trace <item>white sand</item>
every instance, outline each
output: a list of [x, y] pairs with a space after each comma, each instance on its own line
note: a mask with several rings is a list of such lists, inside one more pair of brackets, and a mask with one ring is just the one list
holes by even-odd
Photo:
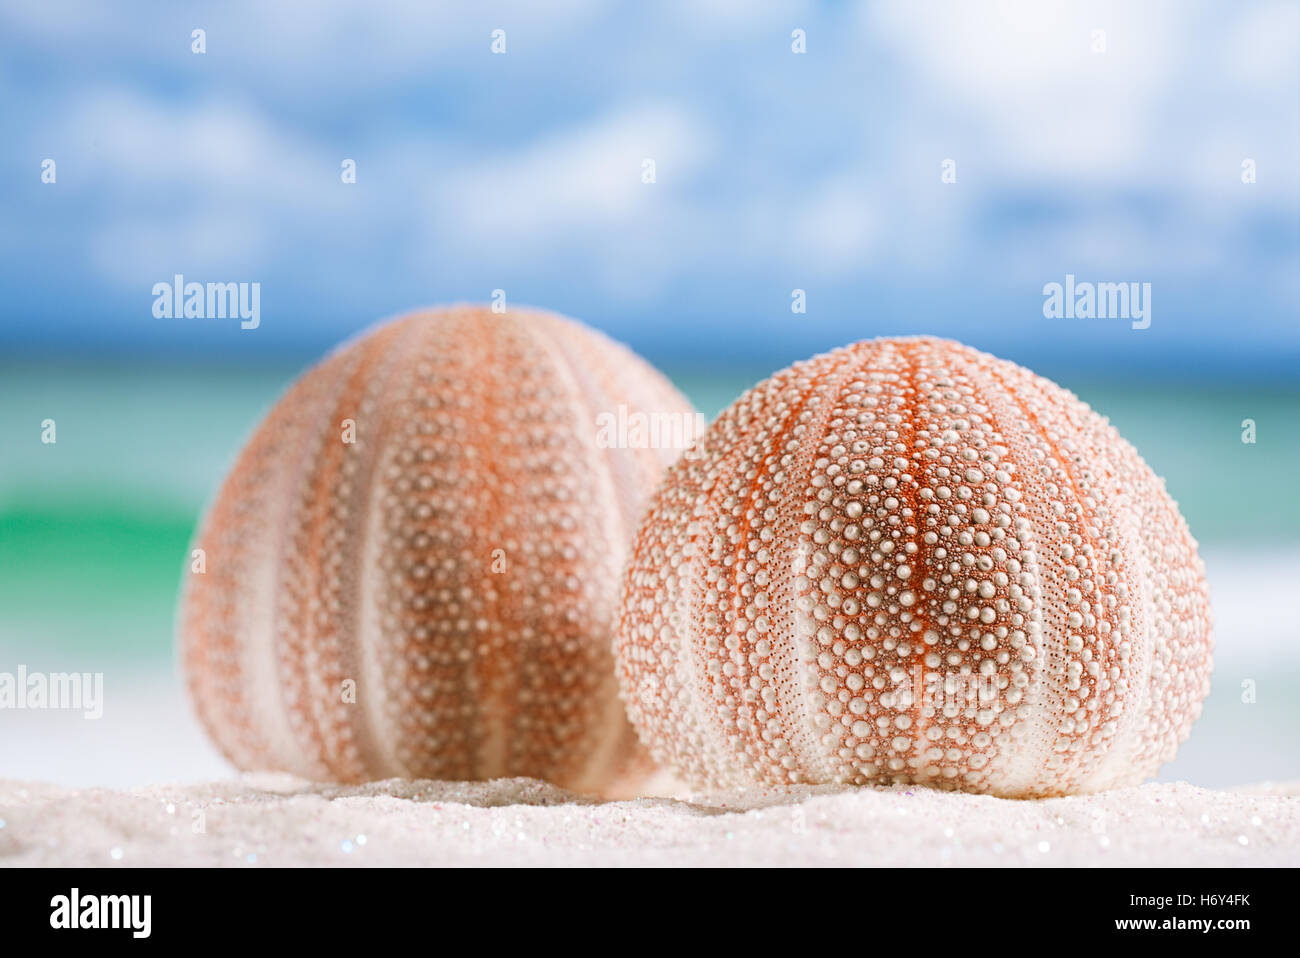
[[11, 865], [616, 865], [847, 865], [886, 866], [1009, 865], [1300, 865], [1300, 782], [1225, 791], [1203, 789], [1183, 783], [1147, 785], [1090, 796], [1029, 802], [907, 788], [863, 789], [824, 787], [603, 803], [524, 778], [478, 783], [390, 780], [353, 788], [309, 783], [285, 776], [257, 775], [224, 782], [118, 790], [73, 788], [0, 780], [0, 863]]

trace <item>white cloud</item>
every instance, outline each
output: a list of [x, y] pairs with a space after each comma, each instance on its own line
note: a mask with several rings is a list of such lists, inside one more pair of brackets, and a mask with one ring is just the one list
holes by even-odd
[[[371, 0], [363, 5], [350, 0], [284, 0], [222, 4], [199, 10], [168, 4], [138, 20], [112, 6], [87, 0], [8, 0], [0, 9], [0, 22], [8, 32], [58, 53], [83, 46], [106, 47], [137, 64], [189, 71], [210, 71], [213, 77], [232, 67], [242, 80], [251, 80], [270, 95], [307, 99], [316, 105], [323, 96], [391, 86], [418, 76], [423, 71], [490, 58], [490, 30], [506, 28], [511, 52], [517, 56], [579, 29], [609, 7], [609, 0], [549, 0], [544, 4], [522, 0], [500, 0], [491, 4], [430, 3], [425, 0]], [[196, 28], [207, 30], [207, 53], [199, 57], [191, 52], [191, 31]]]
[[856, 273], [871, 265], [870, 257], [879, 236], [879, 215], [876, 210], [876, 199], [858, 177], [840, 176], [824, 180], [806, 200], [796, 202], [791, 209], [791, 238], [794, 244], [792, 260], [816, 274]]
[[114, 219], [94, 231], [89, 238], [90, 263], [104, 278], [123, 288], [139, 290], [143, 299], [153, 283], [170, 280], [174, 273], [202, 269], [206, 274], [189, 278], [201, 281], [259, 281], [259, 271], [272, 247], [266, 224], [261, 218], [241, 212], [179, 210], [173, 213], [144, 218], [128, 216]]
[[[981, 225], [968, 219], [950, 225], [967, 228], [966, 266], [988, 267], [1009, 281], [1042, 272], [1045, 261], [1121, 273], [1127, 268], [1214, 270], [1241, 257], [1232, 245], [1250, 216], [1270, 206], [1294, 209], [1300, 201], [1293, 171], [1297, 159], [1297, 14], [1294, 5], [1268, 4], [1213, 8], [1193, 17], [1177, 2], [1082, 4], [1017, 0], [935, 3], [873, 4], [861, 16], [865, 35], [884, 45], [904, 63], [899, 96], [912, 107], [890, 139], [901, 144], [945, 134], [960, 171], [955, 195], [982, 198], [962, 210], [963, 217], [995, 210], [998, 193], [1049, 205], [1060, 199], [1061, 214], [1045, 220], [1010, 218], [996, 251], [975, 240]], [[922, 196], [891, 193], [890, 217], [933, 212]], [[1260, 183], [1247, 187], [1240, 182], [1241, 161], [1248, 156], [1260, 164]], [[952, 235], [933, 223], [915, 224], [924, 236]], [[1093, 52], [1093, 30], [1104, 30], [1105, 52]]]
[[[516, 151], [485, 159], [469, 158], [432, 184], [430, 213], [442, 229], [452, 223], [460, 241], [490, 243], [496, 248], [540, 249], [573, 231], [585, 230], [596, 243], [607, 230], [636, 230], [638, 216], [646, 215], [690, 183], [712, 151], [711, 133], [685, 111], [666, 105], [634, 107], [579, 127], [548, 134]], [[656, 183], [642, 183], [643, 161], [654, 161]]]
[[[866, 7], [864, 29], [899, 53], [915, 70], [918, 93], [929, 87], [936, 109], [945, 109], [954, 125], [978, 128], [997, 146], [1004, 164], [1021, 172], [1094, 179], [1116, 175], [1149, 155], [1150, 113], [1172, 79], [1173, 46], [1180, 42], [1186, 19], [1159, 3], [1130, 5], [1114, 2], [1082, 5], [1050, 0], [988, 0], [964, 3], [887, 3]], [[1092, 52], [1094, 29], [1105, 31], [1105, 53]]]
[[[170, 8], [149, 21], [35, 3], [7, 5], [0, 29], [51, 54], [78, 80], [71, 52], [86, 44], [112, 45], [117, 70], [98, 85], [52, 84], [39, 101], [44, 126], [26, 133], [28, 152], [59, 157], [60, 190], [89, 190], [80, 229], [95, 269], [121, 285], [179, 258], [230, 265], [293, 260], [306, 237], [325, 284], [473, 277], [591, 283], [623, 296], [652, 298], [683, 276], [709, 281], [721, 297], [733, 276], [778, 275], [857, 284], [900, 273], [977, 275], [993, 283], [1042, 278], [1044, 261], [1118, 273], [1131, 261], [1205, 270], [1240, 260], [1230, 241], [1262, 211], [1296, 208], [1296, 7], [1286, 3], [1214, 8], [1189, 17], [1178, 3], [894, 2], [867, 5], [858, 13], [802, 5], [675, 2], [670, 15], [617, 13], [625, 36], [604, 26], [605, 0], [482, 7], [397, 3], [366, 7], [327, 0], [308, 4], [245, 4], [212, 8], [207, 59], [189, 54], [190, 12]], [[536, 83], [545, 96], [525, 97], [539, 116], [520, 116], [509, 107], [513, 83]], [[507, 28], [511, 51], [505, 63], [487, 53], [487, 29]], [[793, 25], [809, 30], [809, 54], [792, 65], [787, 38]], [[1260, 184], [1243, 188], [1237, 176], [1244, 156], [1260, 161]], [[358, 161], [358, 186], [337, 183], [343, 155]], [[959, 165], [956, 185], [940, 184], [939, 162], [951, 156]], [[1091, 52], [1092, 29], [1106, 30], [1106, 53]], [[656, 161], [657, 184], [640, 182], [645, 158]], [[374, 236], [377, 264], [357, 265]], [[498, 120], [485, 123], [476, 94]], [[412, 90], [437, 100], [426, 111]]]
[[779, 44], [784, 44], [791, 30], [797, 27], [807, 27], [806, 20], [812, 12], [812, 5], [806, 0], [672, 0], [671, 7], [677, 17], [698, 28], [718, 28], [748, 32], [759, 30], [771, 31], [778, 25], [788, 28], [774, 35]]
[[249, 271], [272, 248], [271, 233], [279, 225], [283, 236], [323, 221], [346, 201], [340, 189], [321, 189], [339, 182], [337, 152], [275, 128], [258, 110], [245, 104], [212, 99], [191, 105], [173, 105], [125, 88], [100, 89], [56, 112], [36, 139], [54, 145], [60, 164], [60, 183], [99, 194], [104, 211], [82, 225], [90, 263], [103, 277], [120, 286], [135, 286], [144, 278], [187, 262]]
[[1254, 6], [1242, 5], [1240, 19], [1232, 26], [1221, 48], [1224, 52], [1223, 75], [1230, 83], [1271, 99], [1281, 96], [1294, 101], [1298, 93], [1295, 82], [1297, 66], [1300, 61], [1300, 8], [1293, 2], [1279, 1]]

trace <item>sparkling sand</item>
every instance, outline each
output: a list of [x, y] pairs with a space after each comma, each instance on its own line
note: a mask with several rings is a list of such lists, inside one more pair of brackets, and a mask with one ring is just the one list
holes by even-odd
[[1217, 791], [1180, 783], [1146, 785], [1073, 798], [1017, 801], [907, 787], [871, 788], [810, 787], [600, 802], [527, 778], [474, 783], [392, 780], [351, 787], [312, 783], [280, 775], [250, 775], [218, 783], [126, 789], [73, 789], [44, 784], [0, 780], [0, 863], [11, 865], [139, 866], [436, 865], [566, 866], [793, 865], [922, 866], [1197, 865], [1300, 866], [1300, 782]]

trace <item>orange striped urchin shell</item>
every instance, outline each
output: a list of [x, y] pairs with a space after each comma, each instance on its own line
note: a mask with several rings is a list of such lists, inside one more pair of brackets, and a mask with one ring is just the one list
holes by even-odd
[[331, 355], [292, 386], [249, 440], [196, 536], [206, 570], [189, 575], [179, 620], [183, 666], [201, 723], [228, 757], [241, 768], [285, 770], [313, 778], [351, 781], [392, 776], [454, 778], [537, 776], [580, 790], [599, 790], [645, 760], [618, 698], [611, 653], [620, 568], [642, 506], [676, 451], [664, 448], [606, 448], [599, 440], [598, 417], [618, 409], [689, 417], [692, 407], [659, 373], [622, 346], [573, 321], [537, 311], [456, 307], [422, 312], [380, 326]]
[[1139, 782], [1171, 758], [1200, 711], [1211, 669], [1210, 609], [1197, 547], [1161, 480], [1103, 418], [1069, 392], [1021, 367], [950, 341], [923, 338], [869, 340], [796, 364], [749, 390], [712, 425], [695, 451], [671, 468], [639, 532], [627, 571], [617, 653], [621, 685], [633, 722], [656, 758], [699, 787], [765, 783], [922, 783], [1011, 796], [1050, 796]]

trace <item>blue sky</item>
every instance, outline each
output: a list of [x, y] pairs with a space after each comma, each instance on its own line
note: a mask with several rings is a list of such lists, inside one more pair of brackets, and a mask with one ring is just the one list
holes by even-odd
[[[98, 3], [8, 1], [0, 22], [0, 355], [311, 357], [377, 319], [426, 303], [487, 299], [493, 290], [585, 319], [661, 362], [781, 364], [851, 340], [899, 332], [945, 334], [1032, 364], [1074, 361], [1103, 372], [1228, 367], [1240, 374], [1294, 379], [1300, 358], [1300, 27], [1296, 3], [914, 3], [613, 2], [497, 3]], [[256, 331], [229, 322], [155, 319], [150, 288], [178, 272], [195, 281], [260, 282], [263, 320]], [[1042, 287], [1070, 273], [1082, 281], [1152, 283], [1152, 327], [1135, 332], [1124, 321], [1044, 319]], [[808, 313], [790, 313], [793, 288], [807, 290]], [[206, 30], [207, 53], [191, 53], [192, 29]], [[57, 161], [57, 183], [40, 182], [43, 159]], [[357, 183], [340, 182], [343, 159], [357, 161]], [[491, 53], [491, 31], [505, 29], [507, 53]], [[807, 54], [791, 53], [792, 30], [806, 31]], [[1245, 158], [1256, 162], [1257, 183], [1240, 182]], [[655, 159], [656, 183], [641, 182], [643, 159]], [[956, 183], [940, 182], [943, 160], [955, 160]]]

